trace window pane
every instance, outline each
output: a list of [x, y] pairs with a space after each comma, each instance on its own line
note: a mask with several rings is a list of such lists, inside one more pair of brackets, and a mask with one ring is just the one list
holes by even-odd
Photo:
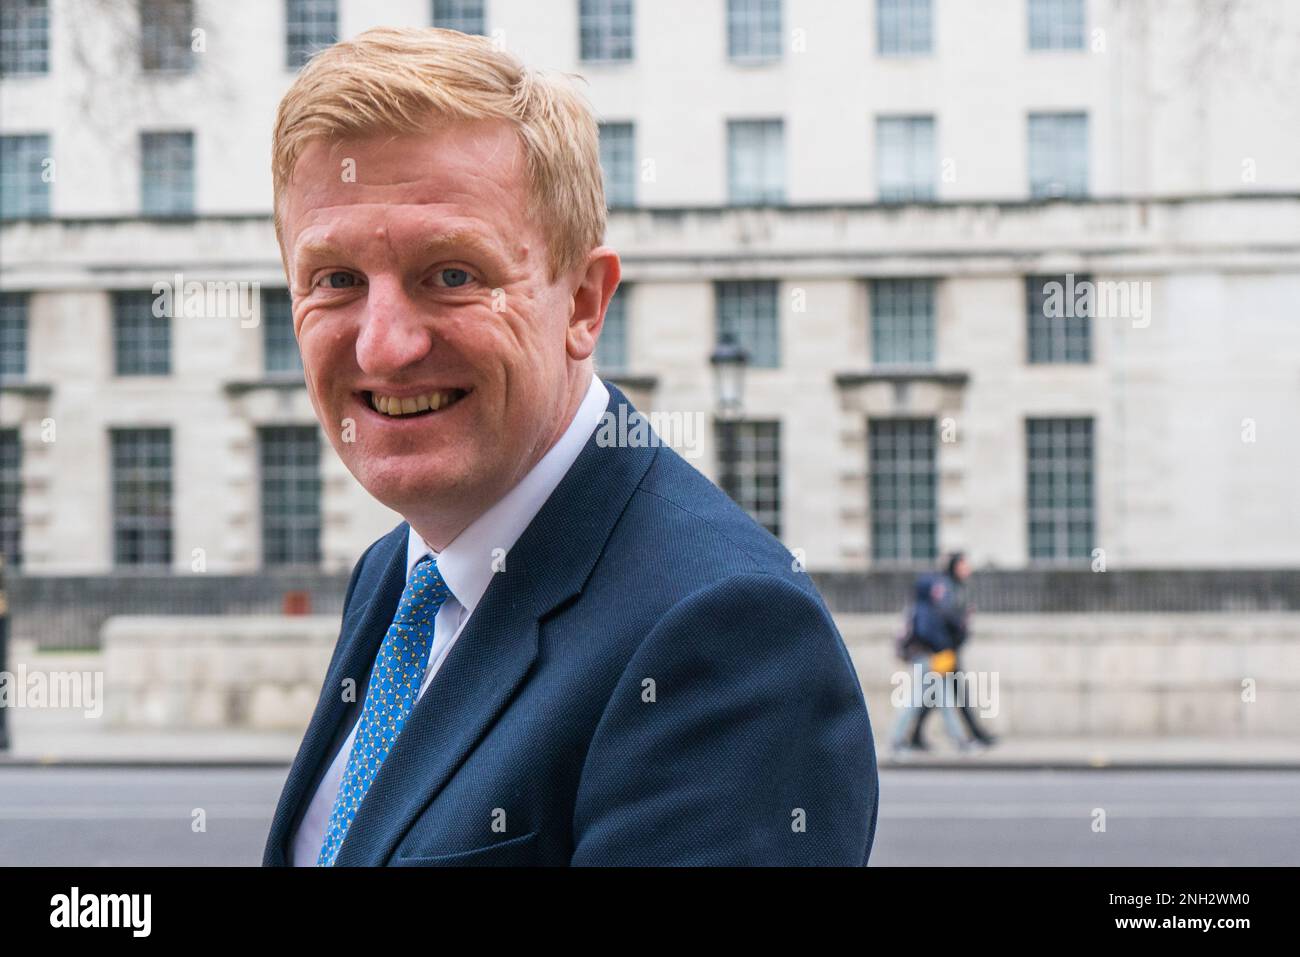
[[0, 554], [8, 567], [19, 567], [22, 562], [22, 520], [21, 507], [22, 493], [20, 432], [17, 428], [0, 429]]
[[170, 373], [170, 316], [154, 314], [156, 297], [150, 292], [114, 292], [113, 300], [115, 373], [122, 376], [135, 375], [165, 375]]
[[319, 434], [315, 426], [277, 426], [258, 429], [261, 490], [263, 561], [265, 565], [318, 564], [320, 560], [321, 509], [320, 446]]
[[144, 214], [161, 216], [193, 214], [194, 209], [194, 157], [193, 134], [188, 132], [141, 133], [142, 176], [141, 183], [142, 209]]
[[1078, 290], [1092, 284], [1092, 276], [1084, 274], [1026, 277], [1026, 294], [1028, 361], [1032, 363], [1088, 363], [1091, 359], [1091, 299], [1080, 299]]
[[935, 422], [931, 419], [873, 419], [868, 424], [869, 499], [873, 560], [906, 562], [934, 560], [937, 553], [937, 496]]
[[1093, 444], [1093, 421], [1089, 418], [1031, 418], [1026, 421], [1027, 463], [1027, 510], [1030, 559], [1039, 560], [1087, 560], [1094, 545]]
[[1082, 113], [1038, 113], [1028, 115], [1028, 161], [1031, 196], [1035, 198], [1060, 197], [1079, 197], [1088, 195], [1088, 132], [1087, 115]]
[[745, 120], [728, 122], [729, 198], [733, 205], [775, 204], [784, 203], [784, 128], [782, 120]]
[[454, 30], [473, 35], [486, 35], [486, 29], [484, 0], [433, 0], [433, 26], [440, 28]]
[[603, 329], [597, 342], [595, 358], [597, 372], [612, 372], [625, 371], [629, 368], [628, 353], [628, 339], [627, 298], [630, 293], [628, 287], [621, 284], [617, 289], [607, 308]]
[[167, 428], [112, 430], [110, 434], [113, 495], [114, 560], [116, 565], [135, 566], [167, 566], [171, 563], [172, 539], [171, 496], [172, 482], [171, 435]]
[[877, 0], [877, 51], [883, 55], [925, 54], [931, 52], [932, 38], [931, 0]]
[[780, 365], [780, 346], [777, 281], [729, 281], [715, 283], [716, 317], [716, 337], [718, 342], [726, 335], [748, 352], [750, 366], [764, 368], [774, 368]]
[[751, 59], [772, 59], [780, 57], [782, 51], [781, 0], [728, 0], [727, 10], [728, 24], [728, 51], [731, 58], [740, 60]]
[[715, 425], [721, 487], [760, 524], [778, 538], [781, 533], [781, 486], [780, 423], [776, 421], [724, 422]]
[[46, 74], [49, 69], [49, 0], [4, 0], [0, 5], [0, 76]]
[[936, 169], [934, 121], [932, 117], [918, 116], [914, 117], [881, 117], [876, 120], [878, 192], [881, 202], [929, 201], [936, 197]]
[[287, 289], [270, 289], [261, 291], [261, 320], [263, 328], [264, 359], [265, 371], [269, 373], [302, 372], [301, 357], [293, 328], [291, 295]]
[[0, 136], [0, 219], [43, 218], [50, 216], [50, 185], [47, 172], [51, 149], [49, 136], [45, 134]]
[[192, 32], [196, 25], [192, 0], [140, 0], [142, 68], [146, 71], [189, 72], [193, 67]]
[[934, 279], [889, 279], [872, 281], [871, 289], [872, 360], [876, 364], [931, 365], [935, 356]]
[[633, 0], [580, 0], [579, 20], [580, 40], [580, 55], [582, 60], [631, 60], [633, 56]]
[[0, 292], [0, 379], [22, 379], [26, 373], [27, 338], [29, 294], [20, 292]]
[[600, 158], [603, 175], [607, 207], [630, 207], [636, 204], [636, 165], [633, 123], [601, 123], [599, 127]]
[[286, 66], [291, 69], [298, 69], [318, 51], [338, 41], [338, 0], [286, 0]]
[[1061, 49], [1084, 49], [1085, 17], [1084, 0], [1028, 0], [1028, 28], [1030, 49], [1040, 50]]

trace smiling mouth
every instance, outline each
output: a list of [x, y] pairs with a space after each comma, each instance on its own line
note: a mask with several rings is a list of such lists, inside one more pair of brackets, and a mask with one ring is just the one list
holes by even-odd
[[442, 411], [455, 404], [468, 394], [469, 390], [453, 388], [433, 391], [422, 395], [403, 397], [392, 396], [373, 392], [363, 392], [362, 396], [372, 409], [383, 415], [396, 418], [418, 417]]

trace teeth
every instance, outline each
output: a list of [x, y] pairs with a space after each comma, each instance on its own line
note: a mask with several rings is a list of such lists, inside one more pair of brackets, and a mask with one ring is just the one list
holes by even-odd
[[436, 411], [451, 404], [464, 393], [459, 390], [440, 390], [429, 394], [411, 397], [398, 397], [371, 393], [370, 400], [373, 408], [384, 414], [399, 417], [429, 410]]

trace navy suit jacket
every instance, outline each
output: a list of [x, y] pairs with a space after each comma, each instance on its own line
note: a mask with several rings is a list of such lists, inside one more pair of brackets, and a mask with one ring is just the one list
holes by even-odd
[[[378, 772], [338, 852], [337, 865], [864, 865], [873, 844], [879, 783], [865, 699], [845, 645], [814, 586], [783, 545], [667, 446], [603, 446], [599, 428], [508, 555]], [[293, 833], [319, 781], [357, 717], [361, 705], [341, 700], [345, 678], [362, 688], [405, 585], [407, 526], [404, 522], [369, 547], [351, 576], [338, 641], [319, 700], [276, 809], [262, 863], [284, 866]], [[612, 386], [608, 413], [637, 414]]]

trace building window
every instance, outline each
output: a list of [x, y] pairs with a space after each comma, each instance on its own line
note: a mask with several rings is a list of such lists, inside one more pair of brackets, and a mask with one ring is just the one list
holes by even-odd
[[1028, 362], [1033, 363], [1086, 363], [1091, 361], [1091, 314], [1094, 307], [1091, 294], [1082, 299], [1076, 290], [1091, 288], [1091, 275], [1026, 276]]
[[604, 179], [604, 185], [607, 207], [630, 207], [636, 204], [636, 164], [634, 140], [634, 127], [632, 123], [619, 122], [615, 123], [600, 123], [599, 128], [600, 160]]
[[141, 169], [142, 212], [146, 215], [158, 216], [191, 215], [194, 210], [194, 153], [193, 134], [188, 132], [141, 133], [142, 164]]
[[264, 368], [267, 373], [301, 373], [303, 369], [300, 353], [294, 332], [292, 313], [292, 299], [288, 289], [268, 289], [261, 292], [261, 319], [263, 328]]
[[43, 218], [50, 216], [50, 186], [47, 176], [47, 161], [50, 156], [50, 137], [45, 134], [0, 136], [0, 219]]
[[716, 446], [719, 453], [721, 488], [753, 518], [775, 536], [781, 536], [781, 476], [780, 423], [776, 421], [718, 421], [716, 425]]
[[778, 282], [769, 280], [753, 281], [723, 281], [715, 284], [716, 306], [716, 331], [718, 342], [725, 336], [747, 351], [751, 367], [776, 368], [780, 363], [780, 347], [778, 301]]
[[731, 59], [739, 61], [780, 59], [782, 52], [782, 19], [781, 0], [727, 0], [728, 53]]
[[1026, 420], [1028, 479], [1028, 524], [1029, 552], [1031, 560], [1062, 561], [1090, 558], [1094, 540], [1093, 470], [1094, 466], [1094, 432], [1092, 418], [1031, 418]]
[[22, 379], [26, 374], [29, 294], [19, 292], [0, 292], [0, 379]]
[[145, 375], [166, 375], [170, 373], [170, 316], [155, 314], [156, 296], [147, 292], [114, 292], [113, 299], [115, 373], [120, 376]]
[[1036, 198], [1061, 197], [1079, 197], [1088, 195], [1088, 130], [1087, 115], [1082, 113], [1038, 113], [1028, 115], [1028, 160], [1031, 197]]
[[932, 419], [877, 419], [869, 421], [868, 434], [871, 549], [873, 561], [905, 563], [934, 561], [937, 553], [937, 482], [935, 424]]
[[120, 566], [165, 566], [170, 565], [172, 553], [172, 455], [170, 430], [165, 428], [111, 429], [113, 534], [114, 538], [114, 564]]
[[286, 20], [286, 66], [290, 69], [297, 69], [304, 65], [314, 54], [338, 41], [338, 0], [286, 0], [285, 10]]
[[878, 193], [881, 202], [933, 201], [936, 195], [935, 175], [936, 169], [934, 119], [927, 116], [879, 117], [876, 124]]
[[935, 321], [934, 316], [935, 282], [930, 279], [882, 279], [871, 282], [871, 339], [873, 363], [877, 365], [932, 365], [935, 357]]
[[728, 162], [729, 200], [732, 205], [778, 204], [784, 203], [784, 128], [782, 120], [743, 120], [728, 122]]
[[486, 35], [485, 8], [484, 0], [433, 0], [433, 26], [440, 28], [453, 30], [472, 35]]
[[0, 76], [36, 75], [48, 73], [49, 68], [49, 17], [48, 0], [5, 0], [0, 5]]
[[147, 72], [189, 72], [193, 67], [192, 32], [195, 26], [193, 0], [140, 0], [142, 69]]
[[931, 0], [877, 0], [877, 24], [878, 52], [882, 55], [909, 55], [930, 53], [932, 48], [932, 27]]
[[1029, 45], [1031, 50], [1084, 50], [1085, 24], [1084, 0], [1028, 0], [1028, 21]]
[[21, 508], [22, 492], [20, 431], [16, 428], [0, 429], [0, 555], [8, 567], [19, 567], [22, 563], [22, 519]]
[[583, 61], [630, 61], [634, 56], [633, 25], [633, 0], [580, 0], [580, 56]]
[[630, 291], [626, 285], [620, 284], [607, 307], [603, 327], [596, 346], [595, 363], [597, 370], [608, 372], [621, 372], [629, 369], [629, 342], [627, 308], [627, 301]]
[[263, 563], [268, 566], [290, 564], [315, 565], [320, 563], [321, 512], [320, 443], [316, 426], [277, 426], [258, 429], [261, 489], [262, 537]]

